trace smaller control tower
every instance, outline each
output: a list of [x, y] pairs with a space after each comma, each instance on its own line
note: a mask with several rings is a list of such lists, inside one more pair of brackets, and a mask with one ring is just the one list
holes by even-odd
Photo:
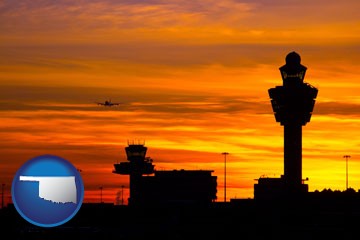
[[128, 204], [134, 207], [141, 206], [174, 206], [197, 205], [206, 205], [210, 204], [217, 199], [217, 177], [212, 175], [213, 170], [186, 170], [182, 169], [178, 170], [155, 170], [152, 159], [146, 156], [147, 148], [142, 143], [134, 144], [129, 144], [125, 149], [127, 156], [127, 162], [121, 162], [114, 165], [113, 174], [130, 175], [130, 194]]
[[151, 158], [146, 157], [147, 147], [142, 144], [128, 143], [128, 145], [125, 149], [127, 157], [128, 162], [121, 162], [114, 165], [115, 170], [112, 172], [119, 174], [126, 175], [130, 175], [130, 190], [129, 205], [134, 205], [139, 198], [140, 200], [141, 190], [141, 184], [143, 174], [154, 174], [154, 166]]

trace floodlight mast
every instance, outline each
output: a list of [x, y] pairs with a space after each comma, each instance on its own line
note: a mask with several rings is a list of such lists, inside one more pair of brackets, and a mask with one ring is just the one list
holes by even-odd
[[348, 190], [348, 159], [352, 156], [348, 155], [345, 155], [343, 156], [346, 160], [346, 190]]
[[230, 153], [226, 152], [222, 152], [222, 155], [224, 155], [224, 202], [226, 202], [226, 156]]

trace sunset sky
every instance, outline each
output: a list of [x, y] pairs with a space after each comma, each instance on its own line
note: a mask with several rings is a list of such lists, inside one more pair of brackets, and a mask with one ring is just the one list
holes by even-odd
[[[67, 0], [0, 0], [0, 183], [5, 183], [6, 201], [10, 201], [11, 182], [18, 168], [29, 159], [42, 154], [53, 154], [67, 159], [80, 169], [85, 185], [85, 202], [100, 202], [100, 187], [103, 186], [103, 201], [115, 203], [124, 184], [124, 200], [128, 197], [129, 177], [112, 174], [114, 162], [126, 161], [124, 148], [129, 140], [144, 140], [157, 170], [188, 169], [211, 169], [218, 178], [218, 201], [223, 201], [224, 191], [224, 151], [231, 153], [227, 157], [227, 198], [253, 198], [253, 185], [260, 176], [279, 177], [283, 172], [283, 127], [275, 121], [267, 92], [269, 88], [282, 84], [279, 67], [285, 64], [285, 55], [293, 50], [301, 54], [301, 63], [308, 68], [305, 81], [320, 89], [311, 121], [303, 129], [303, 178], [307, 177], [310, 191], [327, 188], [345, 190], [345, 155], [349, 155], [349, 187], [360, 190], [360, 1], [356, 0], [227, 0], [223, 1], [215, 0], [86, 0], [73, 1]], [[94, 103], [109, 99], [123, 104], [112, 108], [101, 107]]]

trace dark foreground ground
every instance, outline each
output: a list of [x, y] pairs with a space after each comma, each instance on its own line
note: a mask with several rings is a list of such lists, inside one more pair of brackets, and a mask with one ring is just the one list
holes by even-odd
[[139, 208], [124, 206], [115, 206], [111, 204], [83, 204], [77, 215], [64, 225], [51, 228], [42, 228], [34, 226], [21, 218], [12, 205], [8, 206], [0, 211], [0, 219], [1, 239], [37, 239], [42, 240], [53, 239], [109, 239], [194, 239], [318, 239], [360, 239], [360, 198], [341, 198], [337, 199], [322, 197], [310, 200], [261, 202], [250, 200], [234, 200], [228, 203], [215, 203], [208, 206], [152, 206]]

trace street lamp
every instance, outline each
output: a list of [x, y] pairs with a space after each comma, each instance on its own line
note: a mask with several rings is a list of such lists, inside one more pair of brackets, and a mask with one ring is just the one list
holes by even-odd
[[346, 191], [348, 188], [348, 158], [352, 157], [349, 155], [345, 155], [343, 156], [346, 160]]
[[122, 189], [121, 194], [121, 198], [122, 196], [121, 201], [121, 205], [124, 205], [124, 200], [123, 195], [124, 185], [122, 185], [121, 188]]
[[100, 191], [100, 203], [103, 203], [102, 198], [102, 193], [103, 187], [101, 186], [99, 187]]
[[230, 153], [226, 152], [223, 152], [222, 155], [224, 155], [224, 202], [226, 202], [226, 156]]
[[2, 183], [2, 198], [1, 209], [5, 208], [4, 207], [4, 189], [5, 185], [6, 184]]

